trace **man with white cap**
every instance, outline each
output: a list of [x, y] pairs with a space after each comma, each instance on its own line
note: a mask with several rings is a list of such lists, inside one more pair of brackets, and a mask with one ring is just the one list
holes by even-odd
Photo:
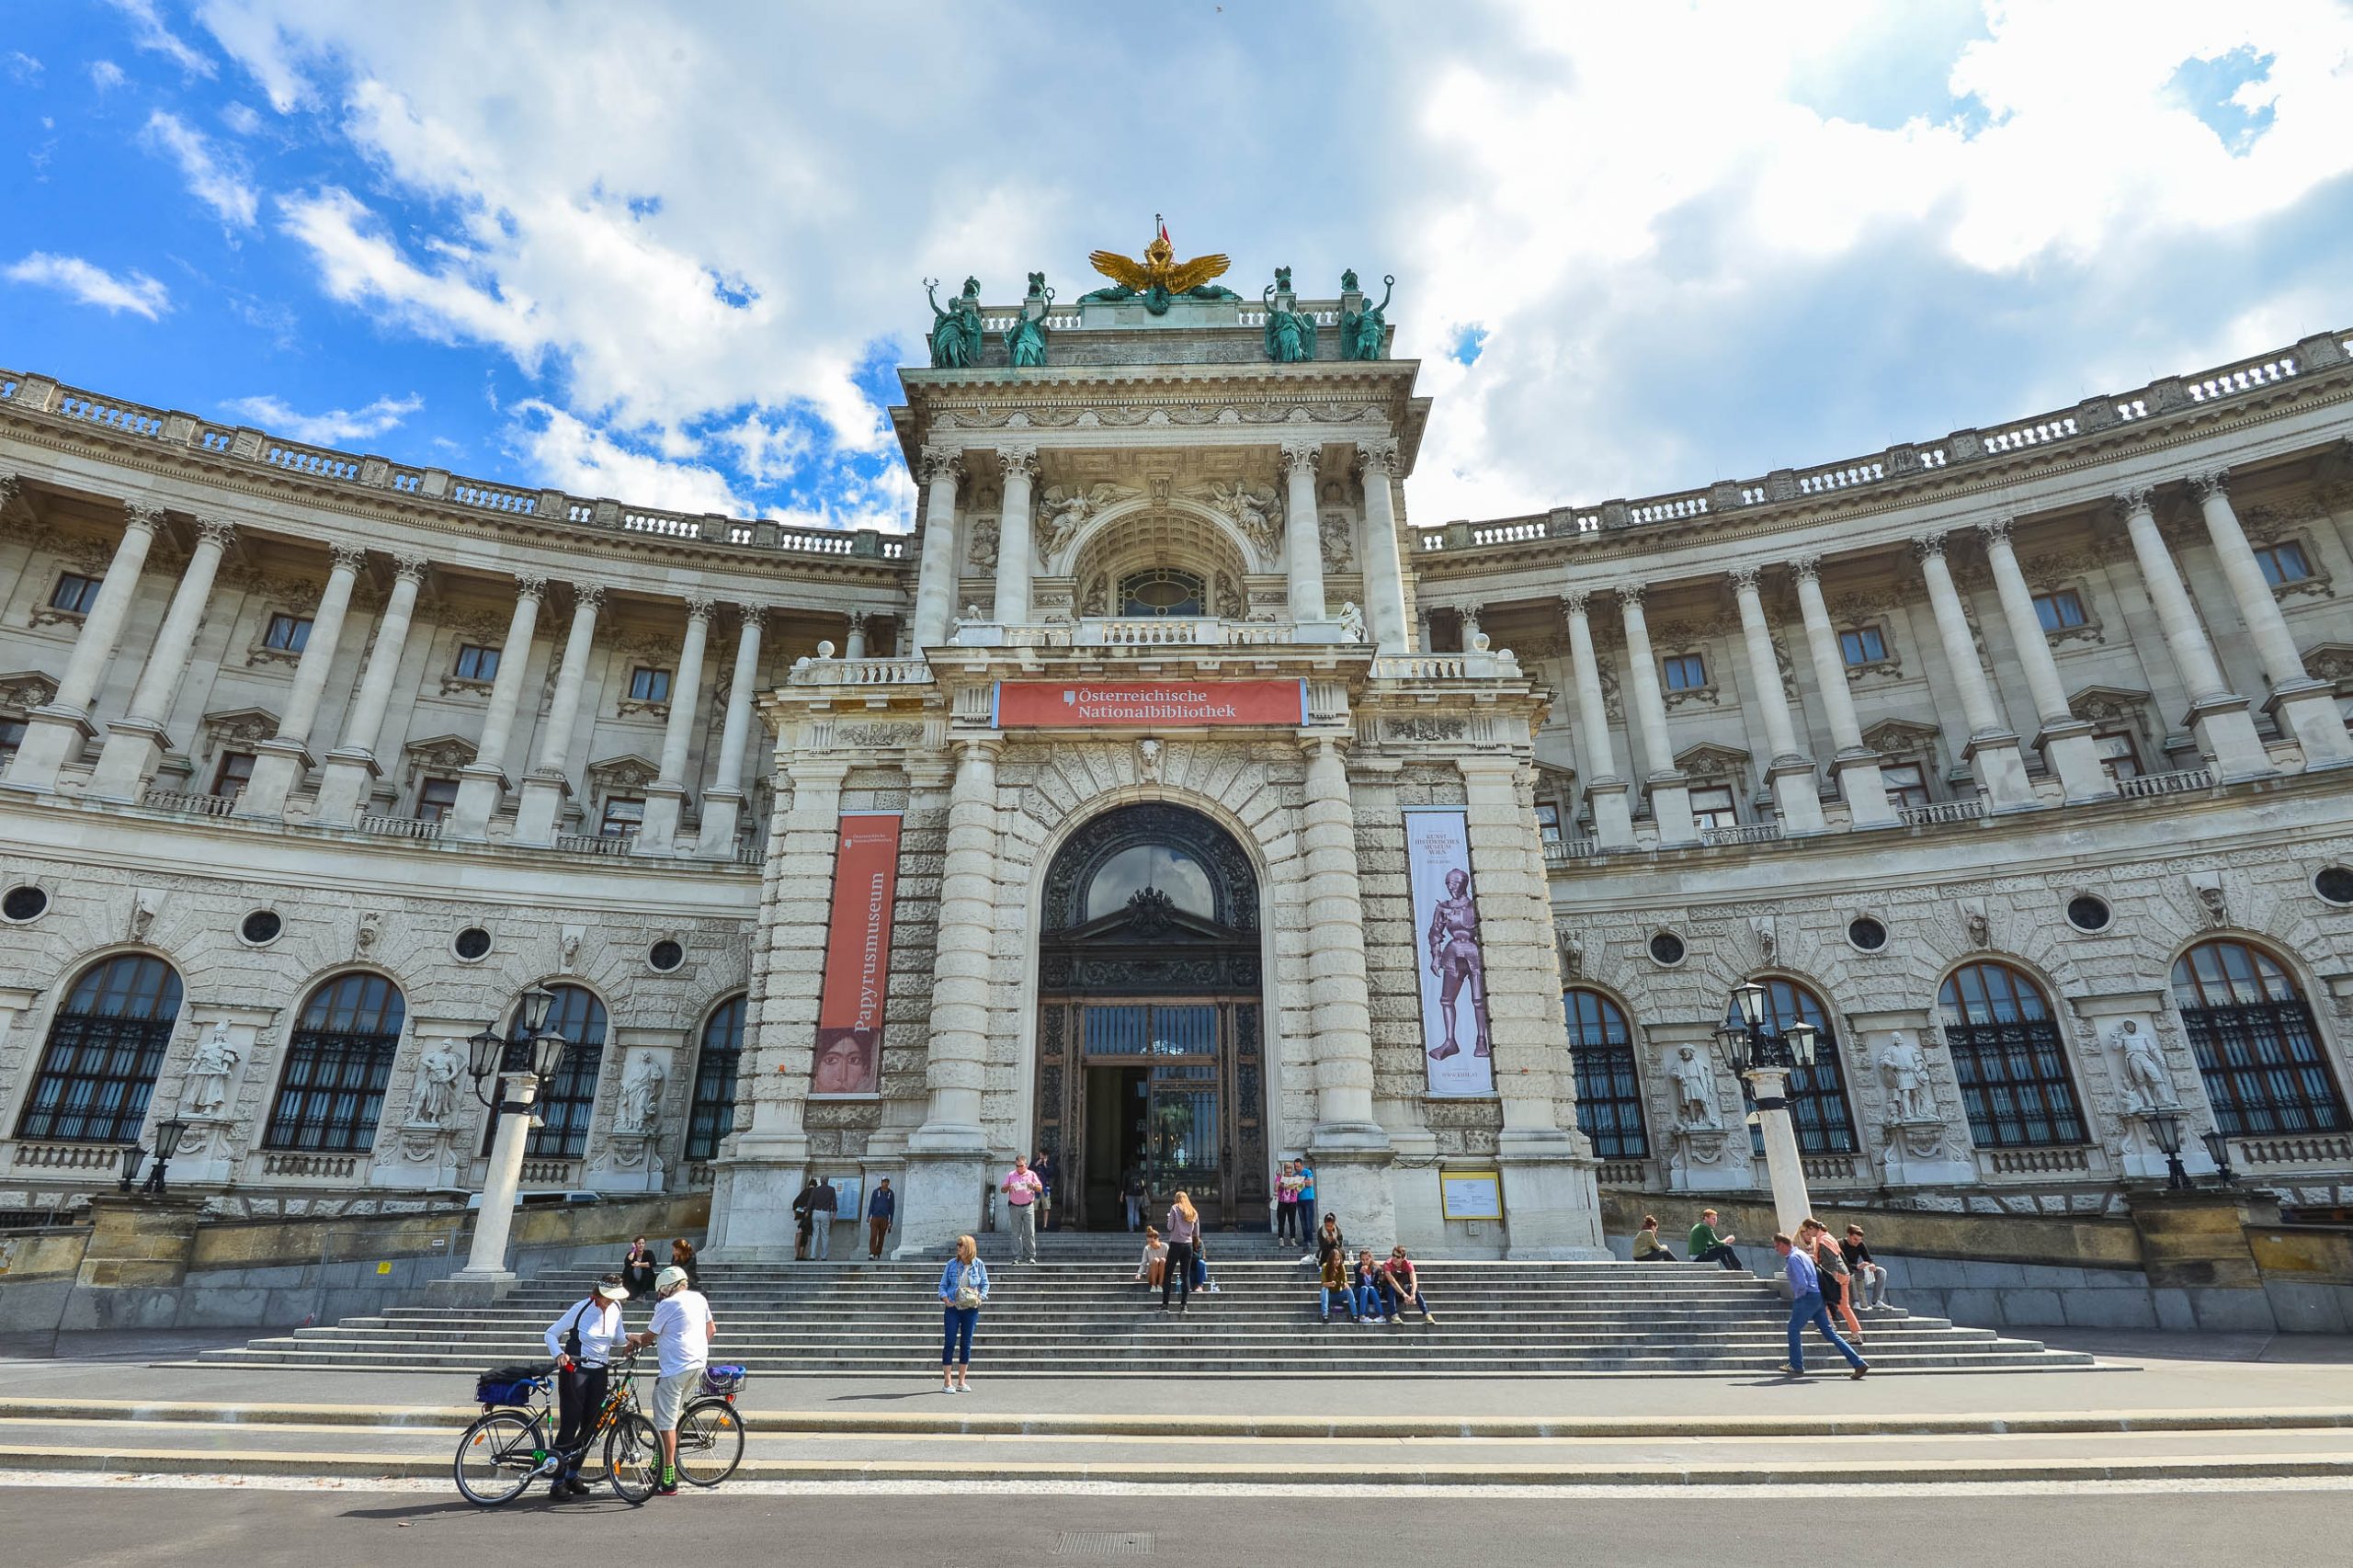
[[623, 1337], [620, 1302], [630, 1295], [618, 1275], [606, 1275], [585, 1296], [548, 1326], [543, 1339], [555, 1364], [560, 1422], [555, 1455], [546, 1462], [554, 1468], [550, 1494], [555, 1498], [586, 1495], [590, 1490], [578, 1477], [591, 1426], [608, 1396], [609, 1355]]
[[658, 1374], [653, 1403], [653, 1419], [663, 1448], [662, 1471], [654, 1494], [676, 1495], [676, 1430], [684, 1405], [706, 1369], [709, 1343], [717, 1330], [705, 1298], [689, 1287], [686, 1270], [673, 1267], [665, 1268], [655, 1279], [656, 1303], [647, 1331], [629, 1336], [630, 1346], [658, 1344]]

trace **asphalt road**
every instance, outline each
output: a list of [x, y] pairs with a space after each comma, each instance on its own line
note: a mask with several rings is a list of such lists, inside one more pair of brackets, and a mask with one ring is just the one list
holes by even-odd
[[[31, 1568], [114, 1568], [233, 1562], [244, 1568], [402, 1568], [404, 1564], [567, 1560], [826, 1564], [828, 1568], [990, 1568], [1157, 1559], [1197, 1568], [1315, 1568], [1392, 1561], [1426, 1568], [1558, 1568], [1566, 1565], [1818, 1568], [1826, 1561], [1939, 1568], [2065, 1559], [2128, 1563], [2236, 1562], [2256, 1549], [2268, 1562], [2293, 1565], [2345, 1562], [2343, 1525], [2353, 1497], [2341, 1491], [2006, 1491], [1958, 1496], [1873, 1494], [1807, 1498], [1659, 1492], [1637, 1498], [1192, 1495], [706, 1495], [629, 1508], [604, 1499], [553, 1507], [537, 1500], [486, 1513], [438, 1493], [166, 1489], [102, 1483], [91, 1487], [12, 1486], [0, 1491], [0, 1530], [11, 1563]], [[1825, 1555], [1825, 1534], [1851, 1545]]]

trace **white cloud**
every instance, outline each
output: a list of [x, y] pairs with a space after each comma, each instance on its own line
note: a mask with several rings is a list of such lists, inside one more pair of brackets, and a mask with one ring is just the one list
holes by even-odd
[[525, 458], [540, 482], [574, 494], [612, 497], [638, 505], [688, 513], [741, 516], [756, 510], [735, 496], [726, 478], [708, 466], [673, 461], [627, 449], [605, 432], [540, 399], [529, 399], [516, 404], [507, 443]]
[[131, 23], [133, 43], [140, 49], [160, 53], [175, 62], [189, 75], [210, 78], [217, 74], [216, 62], [173, 32], [162, 19], [153, 0], [108, 0]]
[[220, 119], [233, 132], [240, 136], [253, 136], [260, 131], [263, 123], [258, 113], [249, 106], [241, 102], [231, 102], [220, 111]]
[[40, 85], [45, 71], [43, 62], [21, 51], [12, 51], [0, 58], [0, 70], [5, 70], [11, 80], [23, 85], [33, 86]]
[[315, 445], [336, 447], [369, 440], [395, 427], [424, 404], [423, 396], [413, 393], [404, 398], [381, 397], [357, 411], [336, 409], [315, 415], [301, 415], [272, 394], [230, 400], [223, 406], [275, 436]]
[[82, 303], [97, 306], [113, 312], [128, 311], [153, 321], [171, 307], [165, 284], [142, 272], [132, 271], [119, 278], [81, 258], [35, 251], [0, 273], [11, 281], [59, 289]]
[[129, 81], [128, 74], [111, 60], [100, 59], [88, 62], [87, 73], [95, 89], [102, 94], [125, 86]]
[[178, 165], [191, 192], [233, 227], [249, 228], [256, 222], [259, 194], [238, 169], [222, 161], [209, 141], [175, 115], [159, 110], [152, 114], [141, 135], [142, 145], [169, 153]]

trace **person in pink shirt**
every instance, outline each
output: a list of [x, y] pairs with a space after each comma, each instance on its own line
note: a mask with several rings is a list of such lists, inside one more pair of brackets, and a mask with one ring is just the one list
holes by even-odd
[[1012, 1170], [1000, 1184], [1008, 1204], [1014, 1244], [1014, 1262], [1037, 1263], [1037, 1212], [1044, 1184], [1024, 1158], [1017, 1157]]

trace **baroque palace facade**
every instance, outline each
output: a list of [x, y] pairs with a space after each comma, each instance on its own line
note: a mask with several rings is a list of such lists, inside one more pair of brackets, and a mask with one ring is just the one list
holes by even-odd
[[1053, 1150], [1065, 1217], [1112, 1226], [1128, 1180], [1192, 1189], [1215, 1223], [1262, 1224], [1278, 1161], [1307, 1154], [1351, 1235], [1466, 1255], [1594, 1256], [1597, 1188], [1753, 1193], [1765, 1176], [1711, 1034], [1745, 976], [1824, 1038], [1790, 1096], [1815, 1193], [1913, 1205], [2095, 1210], [2165, 1169], [2145, 1111], [2223, 1133], [2235, 1169], [2308, 1211], [2342, 1208], [2353, 1173], [2346, 1094], [2353, 1006], [2353, 347], [2342, 334], [2021, 421], [1709, 488], [1484, 522], [1409, 522], [1404, 494], [1430, 409], [1352, 274], [1337, 300], [1300, 302], [1283, 273], [1256, 304], [1214, 288], [1114, 287], [1074, 305], [953, 302], [892, 417], [922, 499], [912, 536], [790, 528], [475, 481], [0, 372], [0, 1195], [13, 1223], [73, 1209], [164, 1116], [186, 1126], [172, 1179], [225, 1212], [292, 1213], [415, 1202], [483, 1182], [490, 1116], [465, 1069], [467, 1036], [511, 1028], [520, 992], [544, 985], [570, 1047], [529, 1140], [527, 1188], [713, 1192], [712, 1245], [748, 1257], [791, 1246], [790, 1199], [810, 1174], [900, 1191], [900, 1244], [930, 1247], [983, 1222], [985, 1184], [1017, 1151]]

